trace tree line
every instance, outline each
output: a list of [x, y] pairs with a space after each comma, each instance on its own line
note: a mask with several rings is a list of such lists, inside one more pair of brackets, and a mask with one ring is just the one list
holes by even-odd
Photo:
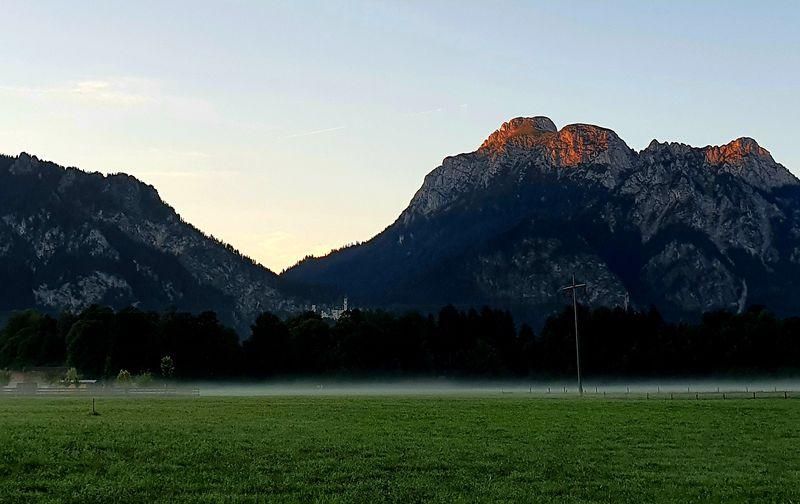
[[[212, 311], [194, 314], [171, 311], [160, 313], [128, 308], [117, 311], [95, 305], [77, 314], [65, 313], [57, 317], [31, 310], [14, 313], [0, 333], [0, 368], [19, 369], [52, 366], [70, 366], [89, 378], [113, 378], [121, 372], [160, 375], [165, 358], [175, 367], [169, 371], [181, 379], [263, 378], [318, 375], [347, 376], [389, 375], [394, 376], [506, 377], [572, 375], [575, 371], [575, 347], [573, 313], [570, 307], [549, 318], [538, 335], [526, 324], [517, 325], [509, 312], [490, 308], [461, 310], [449, 305], [436, 314], [394, 313], [378, 310], [350, 310], [333, 323], [310, 311], [285, 319], [263, 312], [252, 325], [248, 338], [241, 342], [233, 330], [223, 325]], [[707, 313], [696, 323], [674, 323], [664, 320], [655, 309], [636, 311], [578, 306], [583, 370], [587, 376], [665, 376], [792, 371], [800, 367], [800, 318], [779, 319], [759, 306], [738, 315], [722, 311]]]

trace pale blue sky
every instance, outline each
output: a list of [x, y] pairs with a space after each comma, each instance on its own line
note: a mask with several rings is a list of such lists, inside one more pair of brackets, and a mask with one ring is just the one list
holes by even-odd
[[305, 255], [371, 237], [395, 219], [428, 173], [447, 155], [473, 150], [506, 119], [523, 115], [548, 115], [559, 127], [577, 121], [609, 126], [637, 150], [654, 138], [704, 145], [725, 143], [739, 136], [753, 136], [795, 174], [800, 174], [800, 142], [796, 141], [800, 105], [800, 2], [679, 1], [581, 2], [453, 2], [81, 1], [0, 1], [0, 153], [26, 151], [60, 163], [103, 172], [126, 171], [153, 185], [185, 218], [277, 271]]

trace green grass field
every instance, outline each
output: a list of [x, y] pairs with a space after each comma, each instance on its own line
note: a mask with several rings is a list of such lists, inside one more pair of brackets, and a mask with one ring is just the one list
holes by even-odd
[[491, 397], [307, 397], [139, 399], [97, 399], [99, 416], [90, 416], [90, 402], [84, 398], [8, 398], [0, 401], [0, 502], [459, 502], [800, 502], [800, 400], [662, 401], [547, 399], [510, 395]]

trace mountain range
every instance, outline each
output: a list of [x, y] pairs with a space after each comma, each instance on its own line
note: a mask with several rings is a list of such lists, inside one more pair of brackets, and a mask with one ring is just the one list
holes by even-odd
[[183, 220], [170, 206], [163, 202], [154, 188], [126, 174], [103, 175], [59, 166], [24, 153], [15, 158], [0, 155], [0, 312], [37, 307], [47, 311], [80, 310], [92, 304], [101, 304], [119, 308], [130, 306], [161, 311], [172, 308], [190, 311], [214, 310], [224, 322], [244, 333], [260, 312], [289, 313], [298, 309], [293, 299], [279, 291], [277, 275], [240, 254], [232, 247], [206, 235]]
[[348, 295], [351, 306], [435, 310], [448, 303], [463, 307], [486, 305], [509, 309], [521, 319], [536, 323], [566, 303], [559, 289], [574, 276], [588, 285], [580, 300], [594, 306], [655, 306], [670, 318], [692, 317], [714, 308], [740, 311], [753, 304], [765, 305], [780, 315], [800, 314], [800, 294], [792, 288], [800, 279], [800, 181], [751, 138], [739, 138], [723, 146], [692, 147], [684, 144], [654, 142], [639, 152], [632, 150], [613, 130], [586, 124], [572, 124], [559, 129], [547, 117], [520, 117], [503, 124], [473, 152], [447, 157], [426, 179], [397, 220], [369, 241], [340, 249], [322, 257], [308, 257], [279, 276], [184, 221], [151, 187], [126, 174], [103, 175], [59, 166], [24, 153], [16, 157], [0, 156], [0, 313], [34, 307], [54, 312], [81, 309], [94, 303], [115, 307], [136, 306], [145, 309], [213, 310], [243, 335], [261, 311], [289, 314]]
[[589, 285], [581, 300], [591, 305], [657, 307], [667, 316], [681, 318], [716, 309], [741, 310], [752, 304], [763, 304], [783, 315], [800, 313], [800, 294], [792, 288], [800, 279], [800, 181], [751, 138], [739, 138], [723, 146], [692, 147], [684, 144], [652, 141], [648, 147], [636, 153], [611, 129], [577, 123], [558, 129], [548, 117], [520, 117], [506, 122], [473, 152], [445, 158], [440, 166], [432, 171], [395, 222], [369, 241], [334, 252], [324, 257], [305, 259], [283, 274], [287, 280], [330, 287], [349, 295], [353, 303], [397, 308], [433, 308], [445, 304], [502, 306], [533, 320], [563, 306], [566, 300], [559, 291], [573, 276]]

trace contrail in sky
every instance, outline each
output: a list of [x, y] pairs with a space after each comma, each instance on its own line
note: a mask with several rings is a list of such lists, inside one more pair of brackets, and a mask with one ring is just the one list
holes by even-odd
[[288, 139], [302, 137], [310, 136], [319, 134], [331, 132], [340, 130], [345, 129], [345, 126], [340, 126], [336, 127], [311, 131], [293, 134], [282, 137], [279, 139]]

